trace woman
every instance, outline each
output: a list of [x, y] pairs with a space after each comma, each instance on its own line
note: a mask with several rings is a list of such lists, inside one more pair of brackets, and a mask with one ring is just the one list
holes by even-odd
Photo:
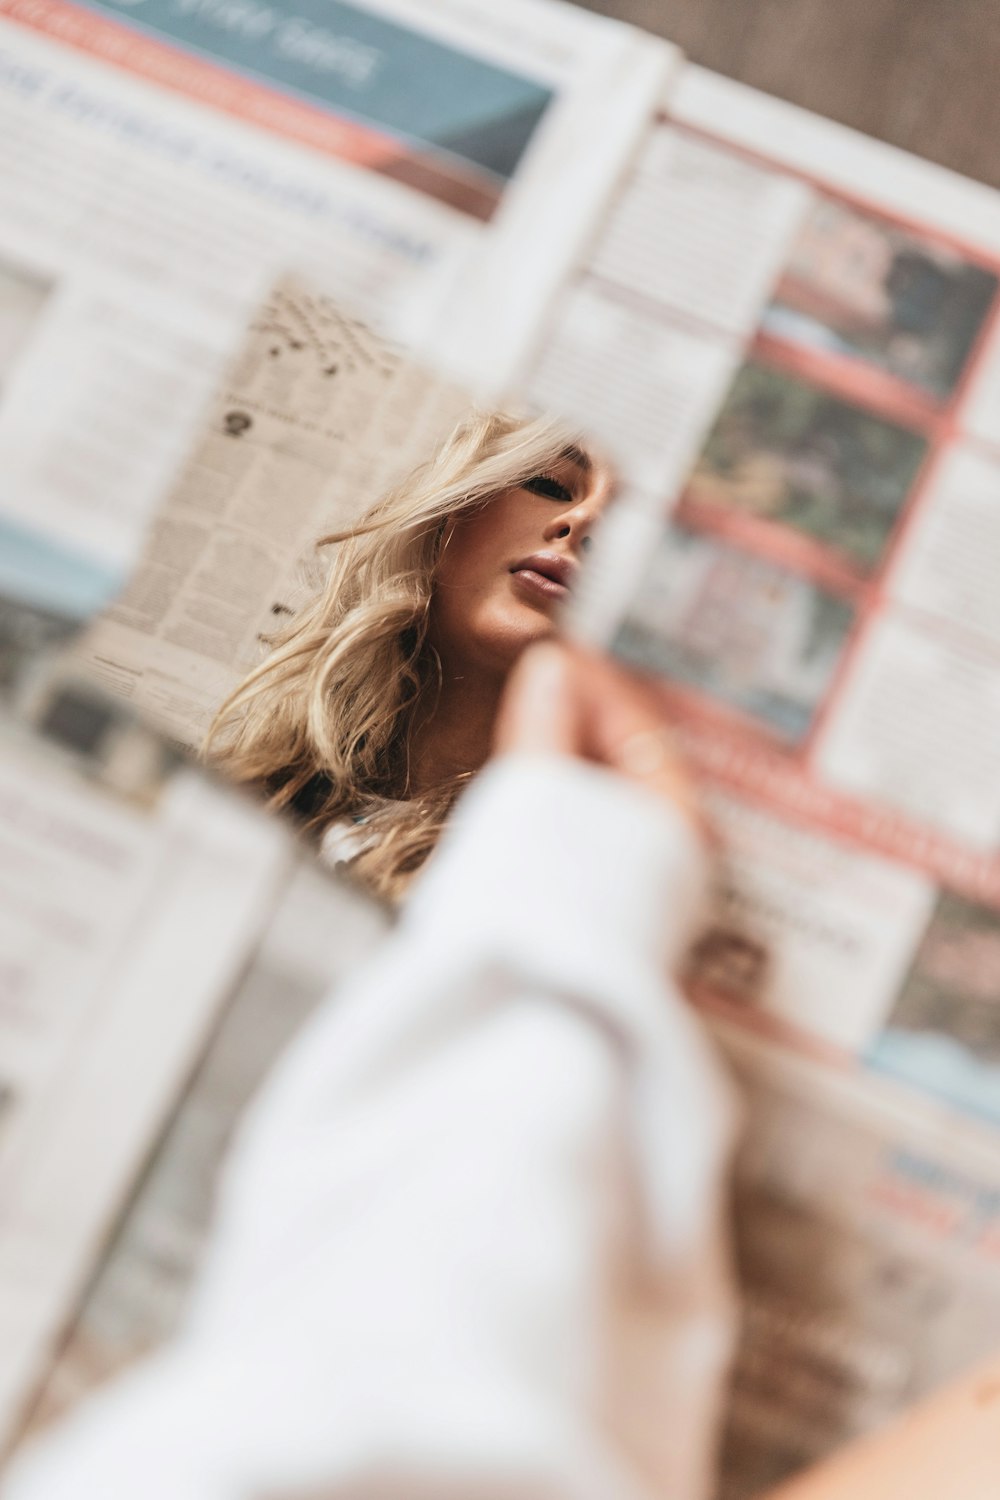
[[376, 503], [353, 531], [322, 540], [320, 545], [341, 544], [324, 589], [277, 639], [272, 652], [223, 705], [209, 737], [208, 754], [231, 778], [263, 787], [272, 805], [290, 808], [322, 842], [328, 859], [352, 858], [356, 874], [378, 895], [396, 899], [432, 849], [460, 789], [487, 757], [501, 693], [512, 665], [526, 646], [552, 633], [556, 611], [567, 596], [592, 531], [611, 495], [611, 475], [552, 421], [481, 413], [457, 428], [435, 458]]

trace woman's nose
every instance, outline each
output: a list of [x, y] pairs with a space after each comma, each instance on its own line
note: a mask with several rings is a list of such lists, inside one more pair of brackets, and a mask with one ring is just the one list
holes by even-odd
[[584, 502], [567, 510], [563, 510], [549, 521], [543, 534], [546, 541], [570, 539], [570, 546], [584, 552], [591, 546], [591, 531], [594, 519], [591, 508]]

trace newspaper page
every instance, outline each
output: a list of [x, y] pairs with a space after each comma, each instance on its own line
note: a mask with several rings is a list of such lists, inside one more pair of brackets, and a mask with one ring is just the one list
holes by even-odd
[[171, 1336], [180, 1321], [210, 1225], [218, 1169], [236, 1123], [280, 1051], [323, 997], [333, 991], [379, 938], [388, 919], [380, 907], [302, 855], [262, 926], [259, 942], [194, 1075], [91, 1284], [49, 1376], [26, 1414], [30, 1430], [54, 1419], [91, 1388]]
[[[771, 1146], [749, 1149], [744, 1201], [747, 1343], [738, 1373], [724, 1494], [739, 1500], [889, 1413], [992, 1348], [996, 1338], [995, 1208], [1000, 1151], [1000, 917], [1000, 623], [994, 577], [1000, 535], [1000, 196], [699, 69], [687, 69], [656, 122], [580, 273], [556, 306], [523, 376], [536, 401], [587, 422], [624, 472], [624, 497], [605, 525], [604, 555], [578, 599], [576, 628], [659, 678], [724, 843], [715, 910], [689, 956], [687, 984], [718, 1024], [754, 1033], [752, 1139], [772, 1128]], [[844, 1281], [835, 1310], [816, 1314], [815, 1253], [841, 1236]], [[771, 1102], [764, 1080], [772, 1057], [789, 1056], [803, 1081], [792, 1104]], [[899, 1236], [909, 1245], [901, 1277], [918, 1283], [890, 1315], [892, 1259]], [[800, 1228], [754, 1207], [759, 1193], [795, 1202]], [[897, 1090], [910, 1104], [873, 1127], [883, 1095]], [[889, 1161], [904, 1163], [883, 1192]]]
[[261, 921], [292, 862], [290, 835], [233, 794], [180, 769], [150, 733], [101, 718], [101, 703], [56, 689], [49, 698], [46, 736], [6, 721], [0, 738], [0, 870], [3, 960], [0, 983], [0, 1447], [11, 1437], [24, 1401], [51, 1359], [53, 1348], [135, 1176], [214, 1024], [219, 1007], [247, 959]]
[[615, 183], [676, 58], [673, 49], [628, 27], [542, 0], [512, 0], [501, 9], [482, 0], [378, 0], [362, 5], [325, 0], [95, 0], [0, 0], [0, 467], [4, 475], [0, 540], [16, 547], [21, 528], [41, 529], [121, 577], [252, 311], [279, 274], [296, 269], [344, 301], [388, 336], [497, 373], [511, 361], [566, 272]]
[[126, 699], [183, 745], [197, 746], [222, 699], [263, 654], [262, 641], [293, 612], [323, 564], [313, 549], [318, 538], [349, 526], [390, 484], [431, 455], [471, 405], [468, 394], [380, 337], [341, 304], [297, 282], [285, 280], [273, 291], [252, 322], [241, 350], [213, 402], [191, 453], [154, 520], [140, 561], [119, 599], [88, 632], [77, 653], [106, 689]]
[[738, 1265], [745, 1289], [743, 1330], [733, 1385], [719, 1500], [746, 1500], [849, 1439], [881, 1426], [927, 1391], [955, 1377], [984, 1352], [994, 1353], [1000, 1317], [1000, 1154], [992, 1137], [975, 1137], [944, 1111], [892, 1087], [778, 1050], [733, 1030], [726, 1038], [748, 1096], [747, 1127], [736, 1194]]

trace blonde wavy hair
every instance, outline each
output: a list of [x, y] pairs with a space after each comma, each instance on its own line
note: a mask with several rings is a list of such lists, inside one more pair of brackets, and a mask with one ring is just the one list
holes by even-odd
[[455, 429], [434, 457], [379, 499], [350, 531], [320, 538], [316, 548], [339, 545], [324, 586], [270, 642], [270, 653], [222, 704], [209, 731], [204, 756], [234, 781], [258, 787], [272, 807], [289, 809], [315, 837], [336, 822], [364, 819], [368, 838], [352, 869], [375, 894], [395, 901], [434, 847], [449, 812], [471, 771], [417, 795], [410, 792], [409, 735], [418, 709], [426, 710], [440, 681], [441, 665], [427, 635], [435, 575], [451, 519], [487, 505], [493, 497], [552, 467], [580, 443], [563, 425], [550, 419], [477, 412]]

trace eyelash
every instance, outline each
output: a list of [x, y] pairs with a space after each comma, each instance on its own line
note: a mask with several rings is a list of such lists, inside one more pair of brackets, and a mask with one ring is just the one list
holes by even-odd
[[546, 474], [538, 474], [526, 480], [522, 487], [532, 493], [563, 503], [569, 503], [573, 498], [571, 491], [561, 484], [551, 476]]

